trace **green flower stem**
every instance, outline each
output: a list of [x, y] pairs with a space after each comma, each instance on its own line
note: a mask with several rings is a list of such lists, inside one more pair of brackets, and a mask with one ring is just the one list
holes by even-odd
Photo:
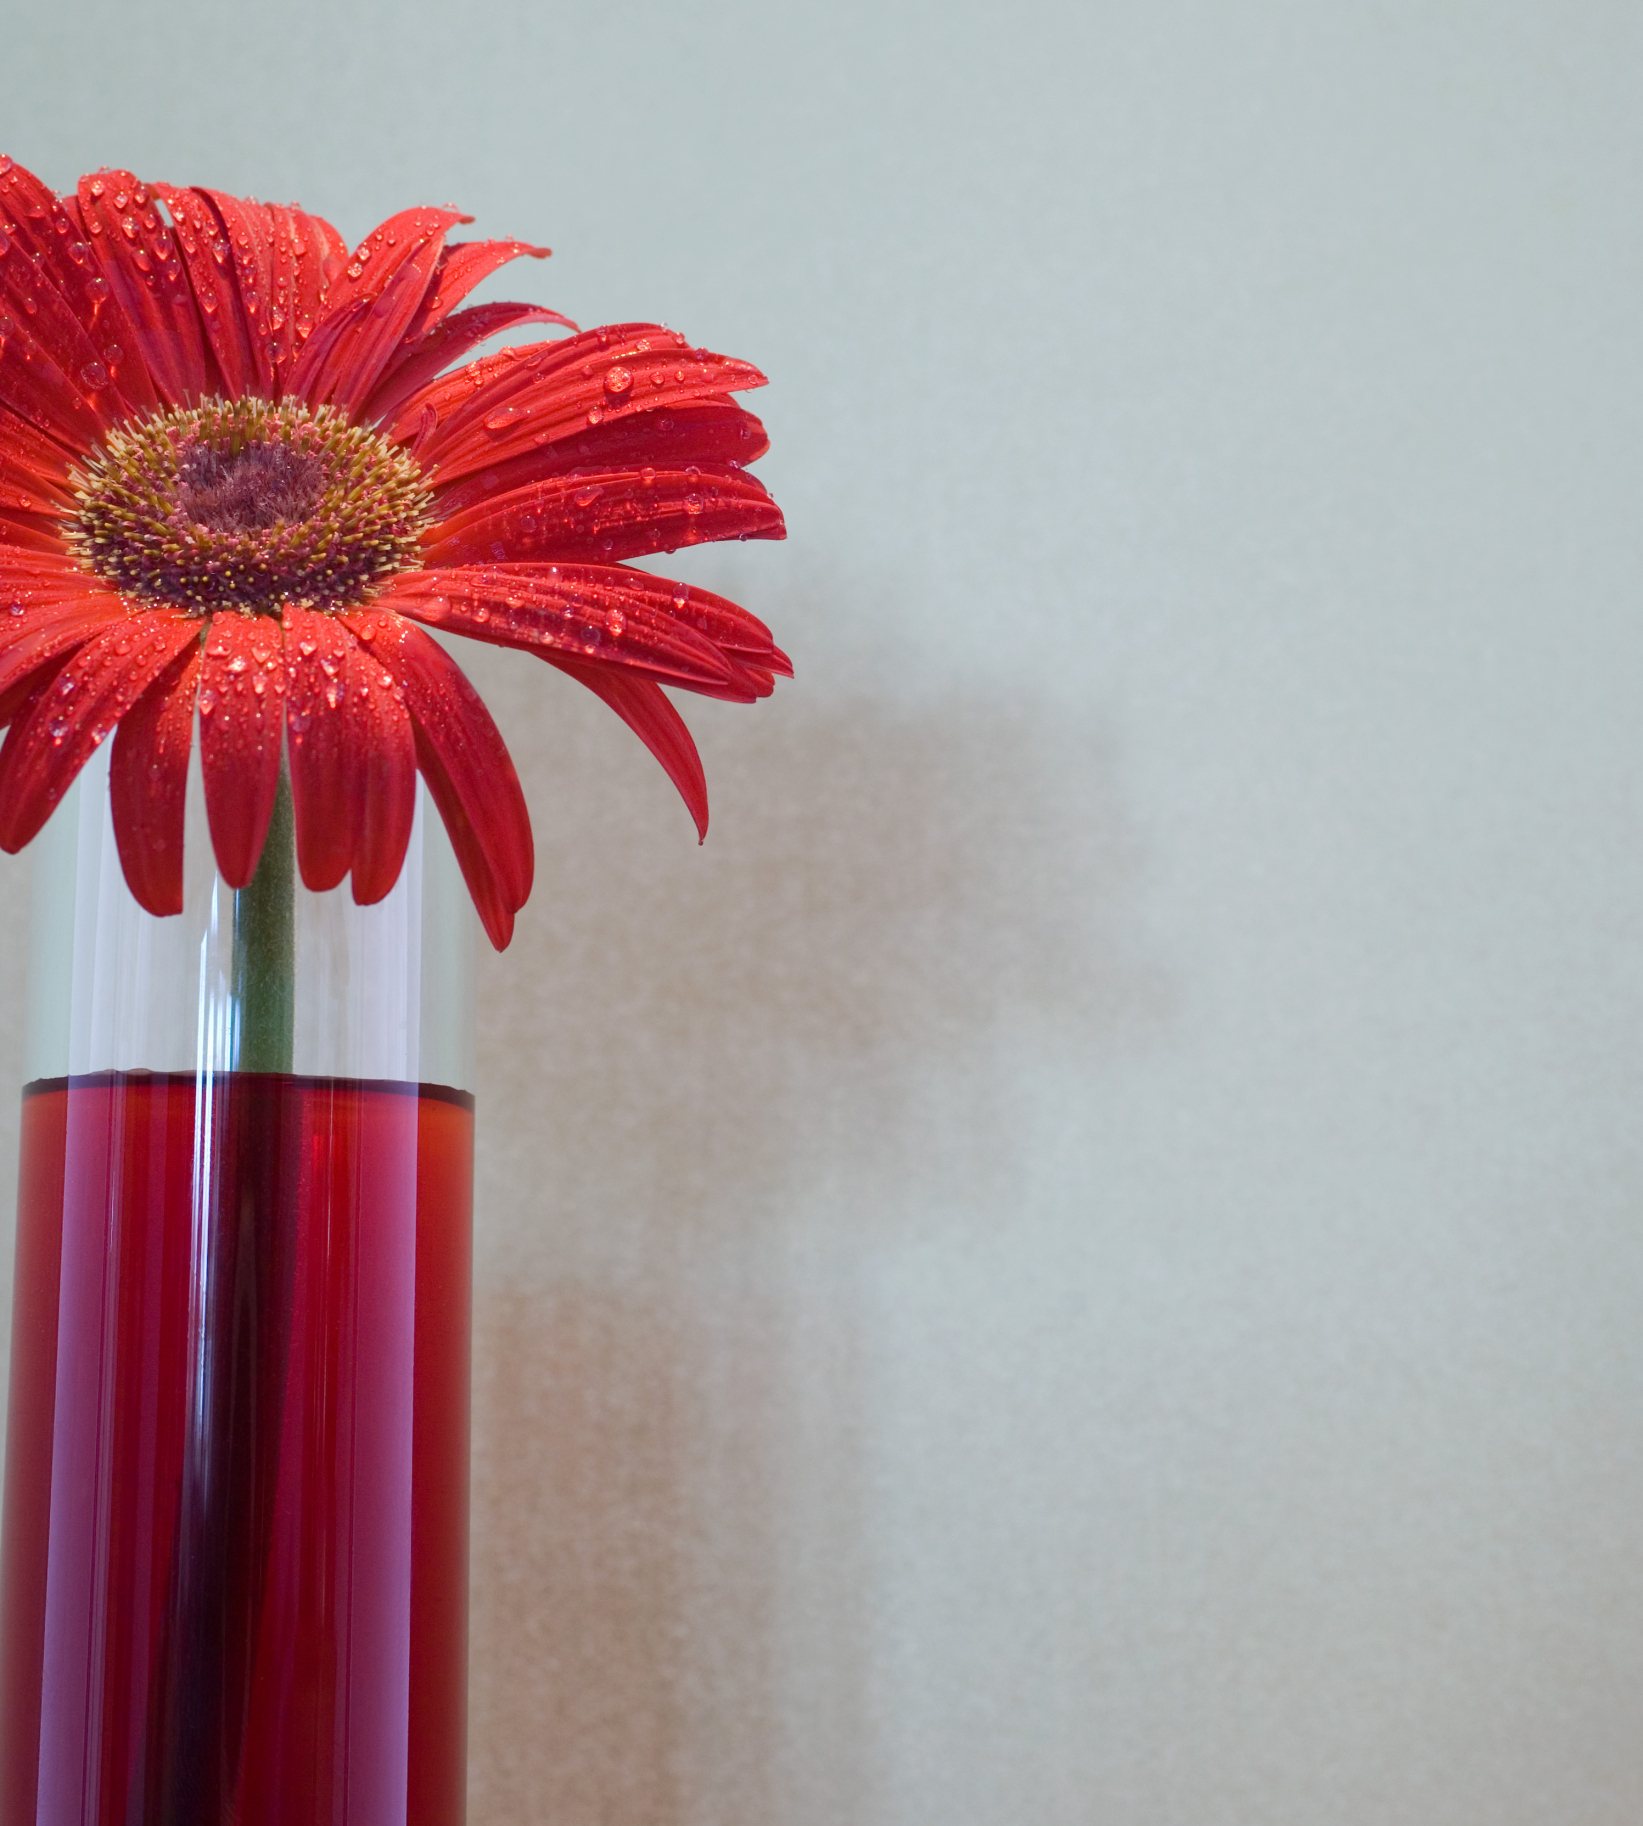
[[276, 800], [264, 847], [251, 883], [234, 896], [232, 984], [239, 1015], [238, 1070], [249, 1072], [290, 1073], [293, 1067], [295, 940], [295, 873], [293, 808], [288, 774], [282, 765]]

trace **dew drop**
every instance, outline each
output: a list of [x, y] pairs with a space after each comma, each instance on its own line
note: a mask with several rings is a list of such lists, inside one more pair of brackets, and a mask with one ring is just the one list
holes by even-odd
[[94, 392], [98, 391], [107, 386], [109, 381], [108, 369], [100, 362], [94, 361], [86, 364], [80, 369], [80, 379], [87, 388]]
[[604, 415], [600, 408], [594, 407], [589, 410], [586, 416], [589, 425], [596, 426], [601, 423]]
[[607, 373], [604, 380], [604, 386], [607, 393], [619, 397], [625, 394], [632, 388], [633, 376], [627, 368], [620, 366], [613, 366]]
[[248, 669], [248, 662], [243, 655], [236, 654], [228, 663], [226, 668], [229, 673], [237, 675], [242, 674]]
[[600, 496], [603, 490], [597, 485], [588, 485], [577, 490], [572, 497], [577, 506], [585, 508], [591, 506]]

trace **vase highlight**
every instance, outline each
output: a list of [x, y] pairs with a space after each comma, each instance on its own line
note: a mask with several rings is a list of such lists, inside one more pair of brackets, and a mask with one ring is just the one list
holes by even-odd
[[197, 842], [184, 916], [160, 922], [138, 908], [123, 883], [103, 779], [95, 765], [50, 827], [38, 865], [30, 1081], [25, 1097], [0, 1614], [0, 1818], [57, 1826], [286, 1821], [450, 1824], [463, 1817], [471, 1164], [471, 909], [439, 824], [420, 806], [405, 873], [386, 900], [362, 909], [343, 890], [290, 894], [287, 1070], [245, 1070], [269, 1061], [267, 988], [247, 966], [246, 895], [228, 891]]

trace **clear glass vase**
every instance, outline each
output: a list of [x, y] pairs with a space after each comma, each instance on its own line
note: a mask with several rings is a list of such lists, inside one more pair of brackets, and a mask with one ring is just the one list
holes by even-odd
[[[189, 815], [186, 911], [163, 921], [143, 913], [124, 886], [109, 810], [106, 745], [38, 842], [0, 1593], [0, 1818], [10, 1826], [457, 1826], [464, 1806], [474, 916], [439, 819], [421, 799], [404, 874], [376, 907], [288, 886], [270, 913], [259, 879], [238, 896], [215, 873], [197, 781]], [[291, 881], [289, 823], [278, 815], [268, 843]]]

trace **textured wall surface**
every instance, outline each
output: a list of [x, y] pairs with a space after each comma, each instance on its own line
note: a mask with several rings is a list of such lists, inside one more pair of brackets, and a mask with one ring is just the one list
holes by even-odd
[[[794, 536], [672, 561], [771, 620], [799, 678], [756, 711], [685, 700], [709, 768], [715, 827], [701, 850], [661, 773], [603, 708], [524, 656], [475, 652], [471, 665], [514, 746], [538, 828], [539, 884], [508, 956], [482, 960], [472, 1815], [485, 1826], [1408, 1826], [1633, 1826], [1643, 1815], [1643, 850], [1640, 845], [1643, 13], [1610, 0], [981, 6], [849, 0], [812, 8], [409, 4], [69, 4], [7, 27], [5, 148], [61, 185], [100, 163], [304, 203], [357, 236], [400, 205], [449, 199], [558, 253], [513, 284], [589, 323], [654, 314], [769, 371], [767, 476]], [[17, 1010], [27, 861], [0, 866], [0, 998]], [[9, 1100], [21, 1054], [15, 1020], [0, 1024]]]

